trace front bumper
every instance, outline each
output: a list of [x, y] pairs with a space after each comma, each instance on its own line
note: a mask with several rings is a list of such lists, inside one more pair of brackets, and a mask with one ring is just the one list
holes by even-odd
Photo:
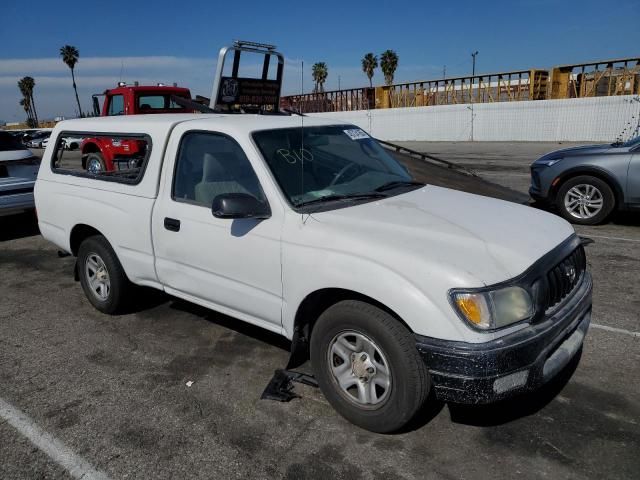
[[436, 396], [441, 400], [459, 403], [488, 403], [520, 393], [537, 389], [552, 378], [565, 367], [580, 348], [589, 327], [591, 312], [592, 281], [589, 273], [585, 272], [582, 281], [569, 299], [548, 317], [513, 333], [485, 343], [477, 344], [442, 340], [416, 335], [417, 348], [429, 369]]
[[549, 198], [552, 176], [549, 179], [549, 167], [533, 164], [530, 169], [530, 181], [529, 196], [537, 202], [544, 203], [550, 202], [553, 200]]

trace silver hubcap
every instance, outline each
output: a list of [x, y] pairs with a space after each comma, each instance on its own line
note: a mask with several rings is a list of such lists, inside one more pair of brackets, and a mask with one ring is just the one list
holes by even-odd
[[110, 292], [110, 280], [107, 268], [100, 256], [94, 253], [92, 253], [87, 256], [85, 263], [85, 276], [90, 289], [93, 294], [98, 300], [103, 301], [108, 299]]
[[96, 159], [91, 159], [88, 164], [87, 169], [89, 172], [94, 173], [98, 173], [102, 171], [102, 167], [100, 161]]
[[343, 395], [350, 401], [360, 406], [377, 406], [386, 400], [391, 390], [392, 379], [389, 365], [382, 351], [370, 338], [354, 331], [348, 331], [337, 334], [329, 345], [327, 360], [334, 379]]
[[567, 211], [573, 216], [580, 219], [588, 219], [594, 217], [602, 210], [604, 203], [604, 199], [600, 190], [594, 186], [589, 184], [578, 184], [567, 191], [564, 200], [564, 205]]

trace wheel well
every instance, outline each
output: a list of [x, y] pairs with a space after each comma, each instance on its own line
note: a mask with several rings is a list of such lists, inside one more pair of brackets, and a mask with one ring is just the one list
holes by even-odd
[[299, 365], [308, 359], [309, 351], [308, 353], [309, 341], [315, 324], [321, 314], [331, 306], [343, 300], [356, 300], [371, 304], [387, 312], [403, 324], [410, 331], [412, 331], [403, 319], [392, 310], [380, 302], [372, 298], [360, 293], [346, 289], [332, 288], [328, 288], [315, 291], [307, 296], [299, 306], [294, 319], [294, 328], [291, 353], [292, 353], [288, 368]]
[[616, 206], [623, 203], [623, 193], [618, 183], [605, 173], [597, 170], [573, 170], [566, 173], [560, 177], [560, 181], [558, 181], [556, 185], [551, 188], [552, 196], [554, 203], [557, 199], [557, 195], [562, 185], [571, 179], [580, 176], [591, 176], [599, 179], [607, 184], [612, 189]]
[[83, 169], [86, 169], [87, 157], [88, 154], [93, 153], [101, 153], [101, 151], [97, 144], [91, 142], [86, 144], [82, 147], [82, 161], [81, 159]]
[[82, 152], [83, 154], [94, 153], [98, 153], [100, 152], [100, 148], [94, 143], [88, 143], [83, 146]]
[[86, 238], [97, 235], [103, 235], [98, 230], [88, 225], [84, 224], [79, 224], [74, 226], [71, 232], [70, 238], [70, 242], [71, 252], [74, 256], [77, 256], [79, 248], [81, 244]]

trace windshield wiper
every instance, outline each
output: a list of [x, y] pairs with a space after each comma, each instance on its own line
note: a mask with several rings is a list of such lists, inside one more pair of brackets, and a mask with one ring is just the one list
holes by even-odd
[[300, 207], [333, 201], [348, 200], [370, 199], [375, 198], [384, 198], [387, 196], [378, 192], [370, 192], [368, 193], [362, 193], [340, 194], [331, 194], [323, 196], [296, 204], [296, 207]]
[[421, 187], [426, 185], [422, 182], [412, 181], [390, 181], [374, 189], [375, 192], [381, 192], [395, 188], [399, 187], [408, 186], [406, 187], [415, 186], [419, 186]]

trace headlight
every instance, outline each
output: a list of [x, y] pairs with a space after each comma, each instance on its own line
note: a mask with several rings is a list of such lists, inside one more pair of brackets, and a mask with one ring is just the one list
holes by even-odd
[[476, 328], [487, 330], [503, 327], [529, 318], [535, 313], [531, 296], [525, 289], [515, 286], [495, 290], [478, 292], [468, 291], [452, 291], [451, 298], [453, 304], [459, 315]]
[[535, 162], [535, 164], [549, 167], [552, 166], [557, 163], [563, 159], [563, 157], [556, 157], [553, 156], [549, 157], [543, 157]]

